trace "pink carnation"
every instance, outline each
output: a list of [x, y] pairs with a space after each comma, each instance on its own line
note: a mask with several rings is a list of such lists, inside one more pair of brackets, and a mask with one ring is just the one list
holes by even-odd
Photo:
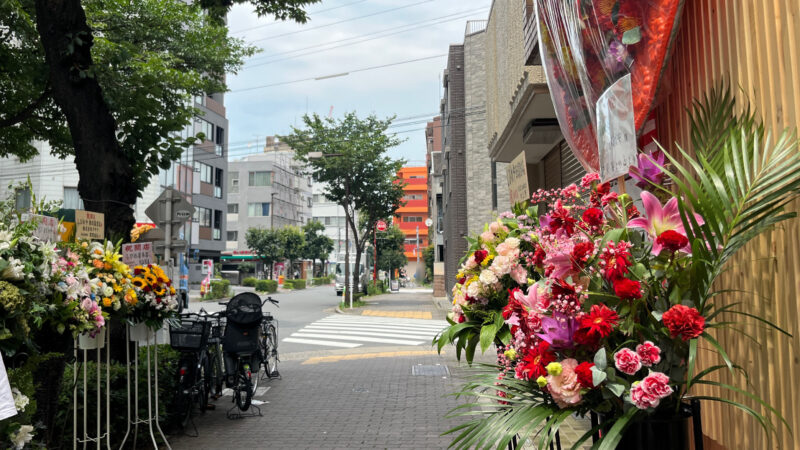
[[571, 358], [561, 361], [562, 372], [559, 376], [548, 375], [547, 378], [549, 392], [558, 405], [562, 408], [573, 406], [579, 404], [582, 399], [580, 393], [582, 387], [578, 380], [578, 376], [574, 369], [578, 366], [577, 360]]
[[587, 187], [591, 186], [592, 182], [598, 181], [599, 182], [600, 181], [600, 177], [598, 173], [594, 172], [593, 173], [589, 173], [582, 178], [581, 182], [581, 186], [586, 187]]
[[493, 242], [495, 238], [495, 235], [490, 231], [484, 231], [484, 232], [480, 234], [480, 239], [484, 242]]
[[640, 409], [645, 409], [657, 407], [661, 400], [656, 397], [646, 393], [642, 388], [641, 383], [634, 386], [631, 390], [630, 394], [631, 400], [636, 407]]
[[655, 345], [650, 341], [646, 341], [642, 344], [636, 346], [636, 352], [639, 356], [641, 360], [643, 366], [647, 367], [651, 367], [652, 365], [657, 364], [661, 361], [660, 352], [660, 348]]
[[615, 365], [618, 370], [628, 375], [632, 375], [642, 368], [642, 362], [640, 356], [635, 352], [628, 348], [624, 348], [614, 354]]
[[639, 385], [644, 392], [645, 393], [660, 399], [667, 397], [673, 393], [673, 388], [669, 386], [669, 377], [663, 373], [659, 372], [652, 372], [647, 376], [645, 377]]
[[526, 284], [528, 275], [527, 270], [521, 265], [517, 264], [512, 268], [511, 272], [511, 276], [513, 280], [519, 284]]

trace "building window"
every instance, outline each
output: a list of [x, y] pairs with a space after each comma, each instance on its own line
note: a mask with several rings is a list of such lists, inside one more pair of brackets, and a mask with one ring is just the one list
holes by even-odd
[[217, 126], [216, 129], [216, 144], [220, 145], [220, 146], [224, 145], [224, 128]]
[[239, 191], [239, 173], [237, 172], [230, 172], [229, 175], [229, 193], [238, 193]]
[[195, 135], [197, 135], [202, 132], [204, 136], [204, 141], [213, 141], [215, 136], [214, 131], [214, 125], [204, 119], [196, 118], [195, 123]]
[[307, 199], [307, 205], [310, 209], [312, 206], [312, 199], [313, 198], [309, 197]]
[[216, 198], [222, 198], [222, 188], [224, 176], [223, 170], [219, 168], [215, 168], [215, 175], [214, 184], [215, 188], [214, 190], [214, 194]]
[[195, 161], [194, 164], [195, 168], [195, 172], [200, 173], [200, 181], [206, 183], [211, 184], [213, 180], [213, 167], [204, 163]]
[[424, 197], [424, 195], [422, 194], [408, 194], [403, 196], [403, 200], [422, 200]]
[[19, 188], [15, 190], [15, 208], [18, 210], [29, 210], [31, 207], [31, 190], [27, 187], [25, 188]]
[[194, 221], [199, 223], [199, 226], [206, 227], [210, 228], [212, 224], [212, 210], [207, 208], [201, 207], [196, 207], [196, 211], [194, 217]]
[[213, 225], [213, 240], [221, 240], [221, 225], [223, 218], [223, 212], [219, 210], [214, 210]]
[[316, 203], [321, 203], [325, 201], [325, 199], [323, 195], [321, 194], [313, 194], [313, 202]]
[[272, 172], [266, 171], [257, 171], [255, 172], [249, 172], [249, 177], [248, 186], [272, 186]]
[[63, 189], [64, 195], [63, 208], [68, 209], [83, 210], [83, 203], [81, 198], [76, 187], [64, 187]]
[[237, 203], [232, 203], [227, 205], [227, 210], [229, 214], [238, 214], [239, 210], [239, 204]]
[[418, 216], [403, 216], [403, 222], [414, 222], [414, 223], [418, 222], [422, 222], [422, 217]]
[[253, 217], [264, 217], [270, 215], [270, 203], [248, 203], [248, 216]]
[[238, 231], [227, 231], [227, 241], [238, 241]]
[[425, 176], [423, 175], [412, 175], [407, 178], [412, 179], [418, 179], [425, 178]]

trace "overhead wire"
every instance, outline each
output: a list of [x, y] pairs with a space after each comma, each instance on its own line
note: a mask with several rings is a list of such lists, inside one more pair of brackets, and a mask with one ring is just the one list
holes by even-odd
[[[258, 25], [252, 27], [228, 32], [231, 34], [236, 34], [257, 29], [280, 24], [287, 23], [284, 21], [276, 20], [270, 23]], [[307, 14], [318, 14], [334, 10], [361, 3], [365, 2], [367, 0], [358, 0], [353, 2], [338, 6], [320, 10], [307, 12]]]

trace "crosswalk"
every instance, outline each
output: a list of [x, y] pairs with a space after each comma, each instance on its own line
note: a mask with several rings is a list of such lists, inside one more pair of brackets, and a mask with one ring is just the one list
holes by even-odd
[[449, 324], [446, 321], [382, 317], [344, 315], [336, 314], [316, 321], [293, 333], [288, 337], [284, 338], [283, 342], [341, 348], [354, 348], [372, 344], [417, 346], [430, 344], [433, 337]]

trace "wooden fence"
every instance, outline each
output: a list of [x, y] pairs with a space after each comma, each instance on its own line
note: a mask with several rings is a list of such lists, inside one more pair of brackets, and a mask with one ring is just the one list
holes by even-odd
[[[789, 127], [800, 129], [800, 0], [686, 0], [672, 58], [665, 74], [669, 79], [662, 90], [663, 100], [657, 109], [659, 140], [665, 143], [678, 142], [687, 147], [690, 141], [686, 107], [721, 80], [742, 91], [736, 95], [738, 99], [748, 98], [768, 127], [777, 132]], [[800, 219], [796, 219], [755, 240], [730, 265], [720, 281], [720, 287], [752, 291], [750, 296], [728, 296], [723, 302], [743, 301], [748, 310], [775, 322], [793, 334], [793, 339], [756, 326], [748, 326], [747, 331], [757, 338], [756, 344], [736, 333], [719, 334], [719, 339], [733, 360], [745, 366], [751, 377], [749, 390], [758, 394], [781, 412], [792, 428], [793, 434], [780, 425], [777, 434], [770, 435], [762, 431], [757, 422], [736, 408], [704, 402], [703, 419], [704, 432], [711, 440], [706, 448], [749, 449], [800, 449], [800, 314]], [[745, 387], [745, 380], [721, 372], [717, 380]], [[701, 364], [716, 363], [718, 356], [707, 349], [701, 352]], [[732, 398], [763, 410], [743, 396], [737, 395]], [[800, 212], [800, 201], [790, 207]]]

